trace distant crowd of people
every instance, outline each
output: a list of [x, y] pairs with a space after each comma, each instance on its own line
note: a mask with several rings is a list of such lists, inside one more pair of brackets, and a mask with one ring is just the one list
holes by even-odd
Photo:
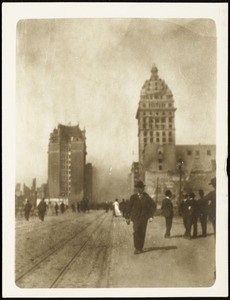
[[[50, 207], [54, 208], [55, 212], [55, 215], [58, 216], [59, 212], [62, 214], [66, 211], [68, 210], [69, 206], [62, 201], [59, 205], [56, 201], [54, 205], [47, 204], [47, 203], [43, 197], [37, 206], [37, 214], [40, 220], [44, 221], [45, 216]], [[72, 203], [70, 206], [73, 212], [89, 212], [89, 210], [90, 210], [88, 201], [84, 199], [80, 200], [82, 201], [76, 203]], [[32, 209], [32, 205], [29, 199], [26, 199], [26, 202], [24, 207], [24, 211], [25, 219], [28, 221], [30, 217]]]

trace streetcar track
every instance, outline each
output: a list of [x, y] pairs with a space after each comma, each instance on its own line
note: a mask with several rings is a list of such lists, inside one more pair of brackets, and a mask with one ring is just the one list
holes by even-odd
[[32, 271], [36, 268], [47, 259], [56, 252], [63, 248], [65, 246], [72, 240], [80, 234], [96, 221], [104, 215], [105, 214], [101, 214], [101, 215], [95, 217], [94, 220], [85, 226], [79, 231], [73, 235], [69, 238], [62, 242], [56, 248], [54, 245], [53, 249], [51, 249], [49, 253], [36, 263], [27, 270], [22, 274], [18, 277], [17, 277], [15, 281], [16, 283], [26, 276]]
[[[87, 239], [70, 260], [65, 266], [53, 282], [50, 286], [50, 288], [53, 288], [54, 286], [63, 275], [65, 274], [69, 267], [75, 260], [84, 249], [87, 244], [90, 240], [91, 239]], [[107, 215], [106, 215], [104, 219], [99, 223], [98, 227], [96, 227], [90, 235], [92, 236], [95, 232], [99, 230], [106, 219]]]
[[[97, 282], [97, 284], [98, 288], [101, 284], [101, 278], [103, 277], [104, 273], [105, 272], [106, 274], [106, 287], [108, 287], [108, 277], [109, 273], [108, 273], [110, 266], [109, 268], [110, 262], [110, 260], [108, 260], [106, 261], [107, 254], [109, 250], [111, 247], [111, 231], [113, 222], [113, 218], [111, 218], [110, 225], [108, 231], [108, 237], [110, 237], [110, 241], [108, 242], [106, 246], [104, 246], [103, 256], [101, 269]], [[106, 263], [108, 264], [108, 268], [106, 272], [105, 271], [106, 270], [105, 267]]]

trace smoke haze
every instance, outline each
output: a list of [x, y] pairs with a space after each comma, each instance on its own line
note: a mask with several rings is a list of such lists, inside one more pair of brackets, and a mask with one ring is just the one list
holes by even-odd
[[[17, 111], [16, 132], [16, 181], [30, 185], [35, 176], [40, 184], [47, 181], [48, 167], [48, 150], [49, 134], [59, 123], [75, 125], [79, 123], [81, 129], [86, 129], [87, 161], [92, 163], [98, 170], [100, 188], [111, 187], [111, 198], [120, 197], [126, 192], [128, 193], [127, 180], [132, 162], [138, 160], [137, 123], [135, 116], [137, 110], [141, 88], [145, 81], [150, 78], [150, 71], [153, 64], [157, 65], [160, 77], [167, 83], [174, 96], [176, 111], [175, 123], [177, 144], [215, 144], [216, 64], [216, 40], [215, 23], [208, 19], [46, 19], [20, 20], [17, 25], [17, 96], [16, 107]], [[113, 172], [108, 175], [111, 167]]]

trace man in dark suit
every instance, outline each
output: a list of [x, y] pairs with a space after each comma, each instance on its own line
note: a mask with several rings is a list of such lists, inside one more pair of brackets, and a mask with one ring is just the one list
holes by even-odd
[[208, 211], [207, 201], [204, 197], [204, 192], [201, 188], [199, 191], [199, 194], [200, 198], [198, 200], [198, 204], [199, 216], [198, 216], [200, 220], [202, 231], [202, 237], [206, 237], [207, 227], [207, 215]]
[[47, 205], [45, 201], [45, 197], [44, 199], [43, 197], [39, 204], [37, 208], [38, 208], [38, 215], [40, 220], [43, 221], [44, 221], [44, 218], [47, 207]]
[[195, 199], [195, 195], [192, 191], [189, 195], [189, 197], [188, 201], [185, 202], [184, 206], [184, 210], [186, 222], [186, 231], [184, 237], [188, 239], [191, 239], [191, 229], [193, 225], [193, 237], [195, 238], [197, 235], [197, 202]]
[[30, 212], [32, 208], [32, 206], [29, 200], [30, 199], [28, 199], [25, 205], [25, 218], [28, 222], [30, 216]]
[[142, 181], [138, 181], [135, 186], [137, 192], [130, 197], [129, 206], [128, 204], [126, 219], [128, 224], [130, 223], [130, 219], [133, 223], [133, 229], [134, 231], [133, 233], [135, 252], [133, 253], [138, 254], [144, 251], [143, 249], [146, 231], [148, 219], [152, 223], [154, 213], [156, 209], [156, 206], [152, 198], [148, 194], [143, 191], [145, 186]]
[[165, 218], [166, 223], [166, 227], [165, 238], [170, 238], [170, 233], [172, 225], [173, 215], [173, 205], [171, 200], [172, 194], [170, 190], [166, 190], [165, 192], [165, 196], [166, 196], [162, 202], [162, 206], [161, 209], [162, 213]]
[[214, 236], [216, 232], [216, 178], [212, 178], [210, 183], [208, 184], [213, 186], [214, 190], [210, 192], [210, 193], [205, 196], [206, 201], [207, 199], [208, 205], [208, 214], [209, 218], [213, 224]]
[[188, 201], [188, 197], [187, 193], [184, 192], [183, 195], [183, 199], [181, 203], [180, 202], [179, 211], [180, 216], [182, 216], [184, 228], [185, 228], [185, 232], [183, 236], [187, 235], [186, 234], [186, 215], [185, 210], [186, 202]]

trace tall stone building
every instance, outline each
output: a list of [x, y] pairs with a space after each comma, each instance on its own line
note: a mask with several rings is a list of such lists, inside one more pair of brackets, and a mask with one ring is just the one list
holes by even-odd
[[85, 192], [84, 194], [86, 199], [90, 202], [92, 202], [93, 196], [93, 168], [91, 163], [87, 163], [85, 167]]
[[[163, 80], [159, 78], [158, 74], [158, 70], [155, 65], [154, 65], [151, 71], [151, 76], [149, 80], [146, 80], [141, 90], [139, 105], [136, 116], [138, 123], [139, 152], [139, 161], [142, 165], [144, 163], [145, 153], [149, 145], [155, 145], [160, 152], [160, 146], [167, 144], [167, 147], [173, 151], [175, 147], [175, 112], [173, 96], [171, 91]], [[159, 160], [158, 170], [163, 170], [163, 160], [162, 162]], [[159, 153], [159, 158], [160, 156], [162, 153]]]
[[[174, 100], [172, 92], [165, 82], [158, 75], [158, 68], [154, 65], [151, 71], [151, 76], [149, 80], [146, 80], [141, 90], [139, 103], [136, 115], [138, 122], [139, 165], [139, 178], [145, 181], [147, 191], [154, 197], [163, 195], [166, 188], [170, 188], [178, 199], [179, 179], [181, 175], [182, 189], [191, 189], [196, 190], [200, 188], [207, 190], [209, 189], [208, 183], [211, 177], [215, 176], [215, 169], [216, 149], [215, 145], [176, 145], [176, 134], [175, 121], [176, 109], [174, 105]], [[138, 169], [135, 162], [135, 168], [132, 164], [132, 170]], [[198, 177], [200, 178], [196, 185], [194, 181]]]
[[48, 155], [48, 180], [49, 198], [64, 198], [74, 202], [79, 201], [84, 197], [84, 182], [86, 155], [86, 141], [85, 130], [80, 130], [79, 125], [75, 126], [67, 126], [59, 124], [50, 135]]

